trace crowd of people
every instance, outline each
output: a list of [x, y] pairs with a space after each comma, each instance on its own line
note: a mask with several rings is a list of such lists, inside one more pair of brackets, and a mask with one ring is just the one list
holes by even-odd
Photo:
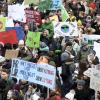
[[[49, 17], [56, 15], [58, 16], [59, 22], [62, 22], [61, 11], [60, 9], [56, 11], [51, 11], [51, 10], [44, 13], [41, 13], [41, 17], [43, 20], [41, 25], [36, 24], [33, 22], [27, 23], [23, 23], [18, 21], [14, 21], [14, 25], [22, 27], [24, 32], [25, 36], [23, 40], [19, 40], [18, 44], [4, 44], [0, 41], [0, 100], [95, 100], [95, 90], [91, 89], [90, 86], [90, 79], [88, 76], [84, 75], [84, 71], [85, 71], [93, 66], [99, 64], [99, 59], [97, 55], [96, 57], [96, 51], [93, 50], [93, 46], [90, 46], [82, 40], [82, 34], [93, 35], [99, 35], [100, 33], [100, 1], [98, 0], [97, 1], [91, 0], [88, 1], [84, 0], [79, 1], [77, 0], [62, 0], [63, 4], [67, 11], [69, 15], [69, 19], [66, 20], [69, 22], [76, 22], [78, 27], [78, 34], [80, 34], [76, 37], [71, 37], [69, 36], [53, 38], [54, 34], [53, 26], [52, 25], [52, 21], [50, 21]], [[56, 69], [56, 81], [55, 79], [56, 86], [55, 90], [51, 90], [43, 86], [23, 80], [18, 80], [17, 78], [11, 77], [10, 76], [11, 67], [12, 59], [7, 59], [5, 58], [5, 54], [6, 50], [19, 50], [19, 53], [17, 58], [20, 59], [27, 61], [36, 63], [40, 63], [40, 62], [49, 64], [55, 67]], [[41, 32], [40, 39], [40, 48], [30, 48], [26, 46], [25, 42], [27, 38], [28, 31], [30, 31], [37, 32], [37, 31]], [[98, 90], [97, 98], [100, 100], [100, 94]], [[29, 9], [33, 9], [35, 8], [32, 4]], [[100, 39], [95, 42], [99, 43]], [[38, 8], [35, 9], [38, 10]]]

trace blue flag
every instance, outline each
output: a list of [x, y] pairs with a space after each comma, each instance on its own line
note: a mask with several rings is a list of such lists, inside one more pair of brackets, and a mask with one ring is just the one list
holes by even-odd
[[22, 28], [23, 27], [6, 27], [7, 32], [9, 30], [16, 30], [17, 39], [19, 40], [23, 40], [25, 36], [24, 32]]

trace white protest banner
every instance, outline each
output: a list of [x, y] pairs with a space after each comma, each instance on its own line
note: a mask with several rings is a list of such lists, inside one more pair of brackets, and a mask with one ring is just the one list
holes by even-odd
[[99, 59], [100, 61], [100, 43], [94, 42], [94, 48], [92, 48], [96, 51], [96, 55]]
[[100, 35], [91, 35], [83, 34], [82, 37], [83, 42], [88, 43], [88, 44], [93, 46], [95, 40], [96, 40], [100, 39]]
[[53, 23], [54, 27], [54, 38], [56, 38], [60, 36], [64, 36], [62, 37], [69, 36], [78, 36], [78, 32], [77, 23], [75, 22], [55, 22]]
[[24, 9], [24, 5], [17, 4], [15, 5], [8, 5], [8, 17], [12, 17], [14, 21], [15, 20], [22, 22], [26, 22], [25, 12]]
[[90, 88], [91, 88], [97, 91], [100, 91], [100, 65], [96, 65], [98, 66], [94, 69], [93, 70], [92, 77], [91, 75], [90, 82]]
[[61, 0], [52, 0], [52, 3], [51, 10], [56, 10], [60, 9], [62, 3]]
[[17, 59], [13, 59], [12, 62], [11, 76], [15, 77], [19, 79], [25, 80], [31, 82], [45, 86], [51, 89], [55, 89], [55, 79], [56, 71], [55, 67], [52, 66], [47, 64], [38, 64], [30, 62], [29, 62], [22, 60]]

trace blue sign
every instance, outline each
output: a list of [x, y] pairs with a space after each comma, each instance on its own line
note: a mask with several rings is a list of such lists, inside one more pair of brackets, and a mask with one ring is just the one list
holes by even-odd
[[52, 0], [51, 10], [56, 10], [60, 9], [61, 5], [61, 0]]

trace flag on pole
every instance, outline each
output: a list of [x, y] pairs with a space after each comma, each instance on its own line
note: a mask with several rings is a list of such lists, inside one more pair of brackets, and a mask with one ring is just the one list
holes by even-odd
[[69, 17], [68, 13], [63, 5], [61, 5], [61, 14], [62, 20], [63, 22], [67, 20]]
[[5, 31], [6, 19], [6, 17], [0, 17], [0, 32]]

